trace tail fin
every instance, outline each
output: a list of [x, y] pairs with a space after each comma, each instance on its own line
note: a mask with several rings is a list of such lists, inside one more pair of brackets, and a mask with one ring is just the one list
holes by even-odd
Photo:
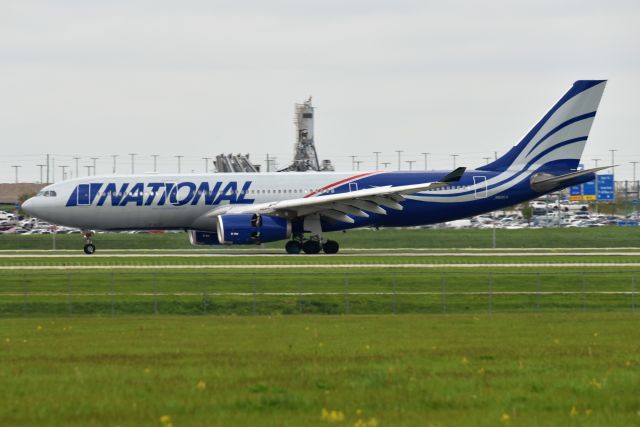
[[526, 134], [522, 140], [503, 156], [495, 161], [477, 169], [492, 171], [519, 170], [527, 169], [551, 172], [566, 172], [577, 169], [587, 138], [606, 84], [606, 80], [580, 80], [575, 82], [569, 90], [533, 128]]

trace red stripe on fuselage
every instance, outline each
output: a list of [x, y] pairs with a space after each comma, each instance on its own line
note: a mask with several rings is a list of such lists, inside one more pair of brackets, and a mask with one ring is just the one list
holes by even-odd
[[349, 177], [339, 181], [335, 182], [324, 187], [305, 196], [304, 198], [310, 197], [332, 187], [334, 187], [344, 183], [348, 181], [354, 180], [359, 178], [371, 175], [378, 173], [383, 173], [381, 172], [368, 172], [366, 173], [365, 173]]

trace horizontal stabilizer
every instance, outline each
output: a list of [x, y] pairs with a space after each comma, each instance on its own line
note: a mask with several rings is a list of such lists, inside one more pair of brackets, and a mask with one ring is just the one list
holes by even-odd
[[613, 167], [611, 166], [605, 166], [596, 168], [578, 171], [557, 176], [543, 173], [532, 175], [530, 183], [531, 187], [534, 191], [541, 192], [546, 192], [551, 190], [554, 188], [559, 186], [568, 181], [606, 169]]
[[466, 169], [466, 167], [458, 167], [458, 168], [448, 174], [443, 178], [439, 181], [445, 183], [456, 182], [460, 180], [464, 173]]

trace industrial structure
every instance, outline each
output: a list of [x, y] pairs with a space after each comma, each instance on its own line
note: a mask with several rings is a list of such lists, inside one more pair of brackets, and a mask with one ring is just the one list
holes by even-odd
[[322, 164], [319, 162], [314, 139], [314, 108], [312, 104], [312, 98], [310, 97], [306, 101], [301, 104], [295, 104], [294, 117], [294, 123], [296, 127], [296, 142], [294, 148], [294, 158], [292, 164], [286, 168], [280, 170], [280, 172], [289, 171], [296, 171], [300, 172], [309, 171], [333, 171], [334, 167], [329, 160], [323, 160]]
[[[310, 171], [333, 171], [335, 170], [330, 160], [323, 160], [322, 163], [319, 162], [314, 139], [314, 108], [312, 105], [312, 98], [310, 98], [301, 104], [296, 103], [294, 109], [294, 123], [296, 127], [296, 141], [294, 147], [294, 155], [293, 162], [287, 167], [277, 171], [282, 172], [295, 171], [299, 172]], [[240, 154], [218, 154], [215, 159], [215, 168], [217, 173], [225, 173], [260, 172], [261, 167], [251, 162], [248, 154], [244, 155]], [[268, 172], [272, 171], [272, 163], [274, 159], [270, 159], [267, 153], [266, 166], [262, 169]]]
[[243, 173], [260, 172], [260, 166], [253, 164], [250, 160], [249, 154], [244, 155], [240, 154], [221, 154], [216, 156], [215, 163], [216, 172], [221, 173]]

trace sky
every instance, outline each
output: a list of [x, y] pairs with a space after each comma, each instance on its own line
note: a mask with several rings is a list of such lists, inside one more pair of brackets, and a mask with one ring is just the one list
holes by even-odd
[[615, 149], [616, 179], [632, 179], [631, 161], [640, 161], [640, 49], [640, 1], [458, 1], [440, 2], [400, 0], [247, 1], [87, 0], [3, 0], [0, 5], [0, 182], [13, 182], [15, 164], [22, 182], [39, 182], [39, 167], [49, 152], [55, 160], [57, 180], [64, 164], [75, 174], [75, 157], [79, 157], [79, 175], [85, 175], [95, 156], [97, 174], [112, 173], [112, 155], [117, 155], [117, 172], [130, 172], [130, 153], [136, 153], [136, 172], [152, 171], [152, 154], [159, 154], [159, 172], [176, 172], [178, 155], [183, 155], [182, 171], [204, 171], [204, 158], [223, 153], [249, 153], [254, 162], [263, 164], [267, 152], [283, 168], [292, 160], [294, 139], [293, 105], [313, 95], [317, 148], [320, 159], [330, 159], [338, 170], [352, 170], [352, 154], [362, 161], [361, 170], [375, 169], [374, 151], [382, 151], [380, 159], [397, 169], [397, 150], [403, 150], [401, 168], [424, 168], [424, 152], [429, 152], [428, 169], [450, 169], [456, 153], [458, 166], [476, 167], [485, 163], [483, 158], [506, 153], [577, 79], [609, 79], [583, 158], [586, 166], [611, 164], [611, 149]]

